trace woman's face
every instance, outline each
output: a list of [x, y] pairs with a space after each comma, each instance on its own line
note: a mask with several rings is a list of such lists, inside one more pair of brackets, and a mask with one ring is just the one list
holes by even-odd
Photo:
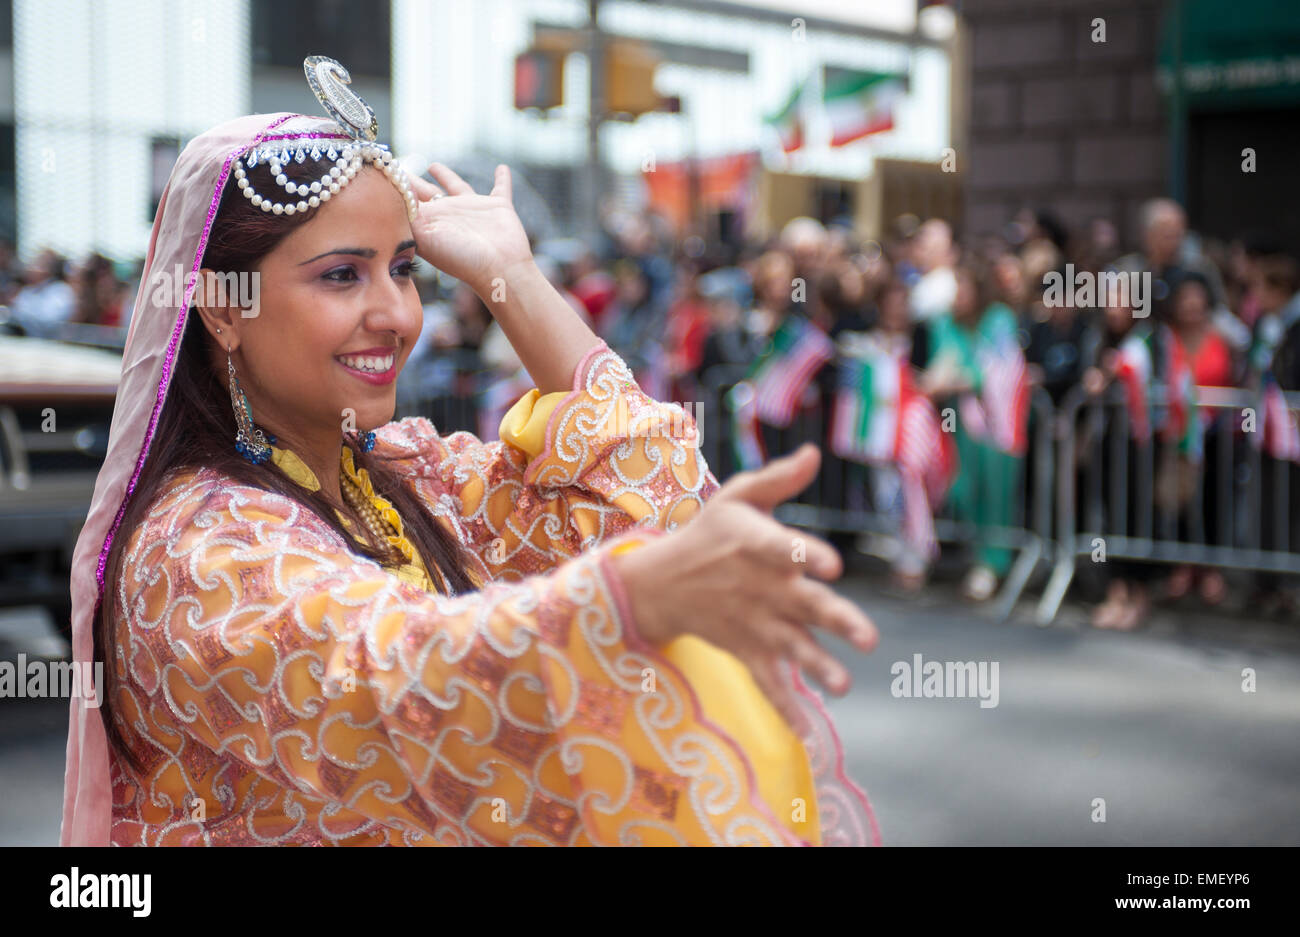
[[1124, 335], [1133, 324], [1132, 310], [1128, 304], [1117, 301], [1107, 304], [1104, 309], [1104, 318], [1107, 330], [1113, 335]]
[[977, 290], [975, 282], [969, 273], [962, 271], [957, 275], [957, 289], [953, 305], [953, 316], [959, 323], [971, 323], [978, 319], [977, 296]]
[[256, 422], [289, 439], [372, 429], [391, 420], [396, 406], [396, 378], [420, 333], [423, 311], [411, 273], [416, 247], [402, 197], [381, 172], [367, 165], [338, 195], [323, 205], [312, 219], [294, 230], [260, 263], [260, 315], [238, 321], [240, 344], [235, 365]]
[[995, 267], [995, 274], [1001, 294], [1014, 305], [1018, 305], [1023, 301], [1025, 293], [1024, 275], [1020, 263], [1015, 257], [1008, 255], [999, 259]]
[[1191, 283], [1180, 288], [1176, 294], [1174, 308], [1174, 318], [1177, 325], [1184, 327], [1197, 327], [1205, 324], [1209, 318], [1209, 307], [1208, 298], [1203, 287], [1196, 283]]
[[909, 312], [907, 304], [907, 295], [905, 289], [891, 287], [884, 290], [881, 295], [879, 305], [879, 325], [882, 330], [891, 333], [901, 333], [907, 330], [909, 322]]
[[862, 302], [865, 291], [863, 277], [858, 268], [851, 264], [846, 263], [841, 266], [839, 273], [839, 278], [842, 302], [846, 305], [856, 305]]

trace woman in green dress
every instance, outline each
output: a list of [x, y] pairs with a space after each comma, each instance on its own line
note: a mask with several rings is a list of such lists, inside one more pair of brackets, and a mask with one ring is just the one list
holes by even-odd
[[965, 579], [963, 590], [970, 599], [981, 601], [990, 598], [1011, 566], [1012, 550], [994, 544], [994, 529], [1013, 527], [1024, 458], [991, 428], [994, 421], [1007, 415], [990, 411], [985, 385], [989, 372], [988, 362], [1001, 355], [1020, 354], [1016, 314], [1004, 303], [992, 300], [988, 278], [968, 264], [957, 269], [958, 287], [952, 309], [928, 322], [927, 348], [921, 384], [939, 409], [943, 430], [955, 433], [960, 468], [949, 494], [957, 519], [975, 526], [975, 563]]

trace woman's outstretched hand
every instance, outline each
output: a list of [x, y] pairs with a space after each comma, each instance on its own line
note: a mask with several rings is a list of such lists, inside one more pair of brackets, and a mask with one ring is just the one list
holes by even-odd
[[835, 549], [822, 540], [777, 523], [770, 515], [773, 509], [805, 488], [816, 475], [821, 455], [813, 444], [806, 445], [758, 470], [741, 473], [722, 486], [692, 521], [673, 533], [611, 559], [627, 593], [638, 632], [646, 641], [659, 646], [682, 634], [694, 634], [739, 658], [748, 668], [756, 683], [796, 732], [804, 728], [802, 714], [781, 665], [791, 660], [838, 696], [847, 691], [851, 679], [846, 668], [815, 641], [812, 626], [837, 634], [865, 652], [873, 650], [879, 637], [873, 624], [856, 606], [824, 583], [842, 575], [842, 563]]
[[[526, 233], [513, 205], [510, 170], [503, 164], [497, 166], [492, 191], [485, 195], [476, 194], [471, 186], [445, 165], [435, 162], [428, 168], [437, 186], [411, 174], [410, 181], [418, 202], [418, 217], [412, 224], [418, 255], [449, 275], [466, 283], [486, 301], [499, 277], [503, 284], [522, 267], [533, 264], [533, 259]], [[445, 191], [444, 198], [435, 197]]]

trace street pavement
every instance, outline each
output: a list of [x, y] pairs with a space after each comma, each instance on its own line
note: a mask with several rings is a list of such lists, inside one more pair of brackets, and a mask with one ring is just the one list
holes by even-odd
[[[1300, 630], [1296, 625], [1259, 623], [1248, 615], [1161, 610], [1147, 628], [1129, 634], [1087, 628], [1083, 609], [1068, 605], [1055, 625], [1041, 629], [1020, 613], [1007, 623], [996, 622], [941, 583], [918, 597], [897, 596], [877, 575], [853, 575], [839, 587], [872, 615], [882, 635], [876, 652], [864, 656], [833, 639], [826, 639], [855, 674], [847, 696], [826, 699], [845, 743], [847, 772], [868, 792], [886, 845], [1300, 845]], [[68, 701], [0, 699], [0, 845], [50, 845], [58, 839]], [[997, 663], [997, 706], [981, 707], [979, 698], [904, 698], [891, 694], [896, 663], [914, 664], [918, 653], [923, 662]], [[29, 614], [0, 612], [0, 660], [44, 643]], [[1243, 671], [1253, 669], [1256, 692], [1242, 692]]]
[[[827, 700], [845, 742], [847, 772], [867, 791], [887, 845], [1300, 845], [1300, 634], [1294, 624], [1252, 622], [1248, 617], [1159, 610], [1145, 629], [1127, 633], [1092, 629], [1082, 609], [1068, 607], [1052, 627], [1040, 628], [1025, 613], [1004, 624], [992, 621], [948, 589], [933, 589], [920, 599], [891, 596], [878, 579], [854, 578], [843, 589], [872, 615], [881, 633], [880, 645], [865, 656], [834, 640], [855, 676], [849, 695]], [[918, 652], [924, 661], [998, 661], [999, 704], [985, 709], [973, 698], [899, 698], [890, 693], [895, 662], [912, 662]], [[1245, 668], [1255, 671], [1255, 693], [1242, 692]], [[1104, 823], [1093, 801], [1104, 802]]]

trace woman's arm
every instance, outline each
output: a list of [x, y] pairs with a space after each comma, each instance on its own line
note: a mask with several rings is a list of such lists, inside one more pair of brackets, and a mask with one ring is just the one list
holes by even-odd
[[451, 523], [468, 549], [483, 560], [492, 578], [512, 578], [544, 571], [634, 526], [671, 530], [691, 519], [719, 486], [699, 451], [699, 432], [692, 415], [681, 407], [652, 401], [636, 384], [625, 362], [602, 342], [593, 347], [574, 370], [568, 392], [540, 396], [532, 390], [502, 420], [502, 441], [485, 442], [466, 432], [441, 436], [427, 419], [409, 418], [380, 429], [375, 454], [395, 460], [428, 508]]
[[601, 341], [551, 284], [531, 257], [502, 272], [498, 282], [489, 285], [482, 297], [541, 394], [569, 390], [576, 366]]
[[730, 738], [702, 719], [688, 684], [631, 633], [630, 607], [607, 558], [658, 532], [635, 532], [544, 575], [454, 598], [427, 595], [348, 552], [325, 525], [286, 498], [209, 478], [168, 494], [134, 535], [120, 585], [116, 709], [127, 721], [122, 728], [161, 773], [183, 772], [180, 782], [208, 805], [198, 820], [185, 808], [165, 821], [202, 830], [241, 810], [185, 766], [210, 763], [210, 751], [238, 761], [328, 813], [332, 805], [450, 844], [790, 843], [795, 837], [760, 801], [749, 764]]

